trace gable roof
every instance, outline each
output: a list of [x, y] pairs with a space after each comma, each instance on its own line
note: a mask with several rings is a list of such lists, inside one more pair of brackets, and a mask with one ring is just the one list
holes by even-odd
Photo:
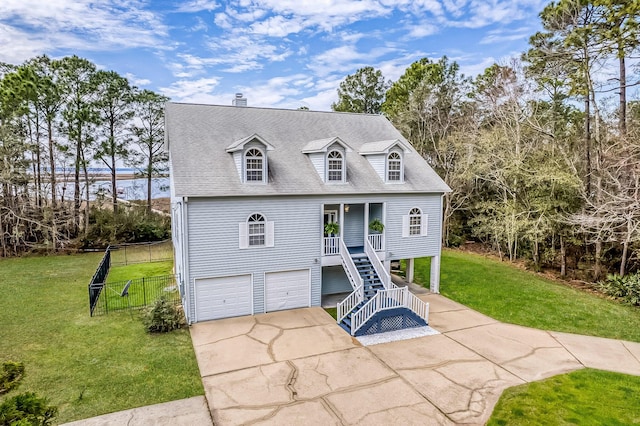
[[250, 142], [256, 140], [263, 144], [267, 149], [269, 151], [274, 149], [274, 147], [256, 133], [255, 133], [250, 136], [240, 139], [234, 142], [225, 149], [226, 152], [230, 153], [238, 151], [243, 150], [245, 145]]
[[[443, 193], [451, 190], [383, 115], [379, 115], [225, 106], [174, 103], [168, 102], [165, 108], [165, 146], [170, 154], [172, 184], [174, 195], [189, 197], [349, 194], [390, 193]], [[366, 143], [378, 141], [393, 141], [400, 140], [407, 149], [404, 155], [404, 183], [385, 184], [365, 157], [358, 153]], [[335, 141], [336, 137], [354, 151], [346, 152], [347, 182], [343, 184], [326, 184], [322, 182], [308, 156], [302, 152], [312, 142], [317, 149], [326, 140]], [[232, 153], [226, 152], [258, 136], [273, 147], [267, 154], [269, 177], [268, 185], [242, 184]]]
[[399, 146], [405, 153], [408, 149], [403, 142], [398, 139], [393, 139], [395, 140], [390, 140], [370, 142], [364, 143], [361, 147], [359, 151], [360, 155], [377, 154], [386, 154], [395, 146]]
[[350, 152], [353, 150], [347, 144], [338, 137], [332, 137], [328, 138], [314, 140], [309, 142], [302, 148], [302, 152], [306, 154], [311, 153], [326, 152], [329, 147], [335, 143], [339, 144], [344, 148], [346, 152]]

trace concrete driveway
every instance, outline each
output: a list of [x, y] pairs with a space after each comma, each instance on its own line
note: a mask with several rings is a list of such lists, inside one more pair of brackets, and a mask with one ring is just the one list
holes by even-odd
[[419, 425], [482, 424], [487, 421], [502, 391], [509, 387], [586, 367], [640, 375], [640, 344], [537, 330], [501, 323], [438, 295], [430, 294], [419, 296], [431, 304], [430, 325], [442, 334], [364, 347], [338, 327], [330, 316], [318, 307], [199, 323], [191, 327], [191, 334], [214, 423], [219, 425], [254, 424], [355, 425], [360, 424], [414, 424]]

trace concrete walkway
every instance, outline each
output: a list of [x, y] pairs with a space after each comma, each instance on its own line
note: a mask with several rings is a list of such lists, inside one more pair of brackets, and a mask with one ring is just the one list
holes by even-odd
[[[439, 295], [419, 294], [420, 298], [430, 303], [430, 325], [442, 334], [364, 347], [348, 335], [320, 308], [309, 308], [199, 323], [191, 326], [191, 334], [212, 419], [216, 425], [259, 424], [350, 425], [365, 424], [411, 424], [422, 425], [485, 424], [503, 390], [509, 387], [588, 367], [640, 376], [640, 343], [635, 343], [539, 330], [501, 323]], [[73, 425], [133, 424], [138, 425], [212, 424], [202, 399], [192, 399], [136, 409], [78, 422]], [[181, 413], [196, 417], [168, 417], [169, 413]]]

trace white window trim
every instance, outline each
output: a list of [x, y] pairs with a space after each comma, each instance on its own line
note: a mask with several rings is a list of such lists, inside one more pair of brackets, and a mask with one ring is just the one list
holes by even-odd
[[[249, 146], [245, 151], [242, 156], [242, 177], [244, 183], [253, 184], [266, 184], [268, 177], [268, 165], [266, 152], [267, 151], [255, 146]], [[261, 153], [262, 163], [262, 169], [261, 180], [248, 180], [247, 177], [248, 168], [247, 167], [247, 155], [251, 150], [255, 150]]]
[[[393, 184], [396, 183], [404, 183], [404, 159], [402, 153], [395, 151], [390, 151], [385, 157], [385, 182]], [[389, 166], [389, 161], [390, 161], [389, 157], [394, 153], [399, 156], [400, 168], [400, 180], [389, 180], [389, 174], [390, 171]]]
[[[239, 249], [256, 249], [275, 246], [275, 226], [273, 221], [268, 221], [265, 215], [258, 212], [256, 212], [249, 215], [245, 221], [239, 223]], [[257, 214], [261, 215], [264, 219], [265, 229], [265, 245], [249, 245], [249, 218]]]
[[[325, 158], [325, 182], [331, 184], [336, 184], [345, 183], [346, 179], [346, 158], [345, 153], [338, 149], [332, 149], [326, 153]], [[337, 152], [341, 157], [341, 180], [329, 180], [330, 168], [329, 169], [330, 160], [329, 155], [334, 152]]]
[[[420, 217], [420, 234], [416, 234], [410, 235], [410, 219], [411, 215], [407, 214], [407, 215], [402, 216], [402, 238], [408, 238], [423, 237], [428, 235], [428, 214], [422, 213], [422, 209], [417, 208], [421, 212]], [[413, 210], [415, 208], [411, 208], [409, 211]]]

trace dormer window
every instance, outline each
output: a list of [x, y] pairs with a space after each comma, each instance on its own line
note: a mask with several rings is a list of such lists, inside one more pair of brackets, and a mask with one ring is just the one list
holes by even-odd
[[398, 139], [388, 140], [368, 142], [361, 146], [359, 153], [365, 157], [383, 182], [388, 183], [403, 183], [405, 178], [404, 169], [404, 160], [406, 155], [411, 154], [411, 150], [406, 143]]
[[255, 148], [251, 148], [246, 152], [245, 157], [245, 178], [246, 182], [264, 182], [264, 161], [263, 154], [260, 150]]
[[387, 181], [392, 182], [402, 182], [402, 160], [401, 155], [397, 152], [391, 152], [387, 157]]
[[268, 184], [268, 172], [269, 168], [268, 161], [268, 151], [274, 150], [274, 147], [263, 138], [256, 134], [252, 135], [236, 141], [226, 148], [226, 152], [233, 154], [233, 162], [236, 167], [240, 181], [244, 183], [249, 183]]
[[331, 137], [329, 138], [315, 140], [308, 142], [302, 150], [303, 153], [308, 155], [308, 157], [323, 183], [328, 183], [333, 184], [346, 182], [347, 169], [346, 158], [346, 153], [353, 151], [347, 144], [338, 137]]
[[344, 159], [342, 153], [336, 150], [328, 152], [327, 159], [327, 171], [328, 169], [327, 180], [329, 182], [343, 182], [344, 166]]

